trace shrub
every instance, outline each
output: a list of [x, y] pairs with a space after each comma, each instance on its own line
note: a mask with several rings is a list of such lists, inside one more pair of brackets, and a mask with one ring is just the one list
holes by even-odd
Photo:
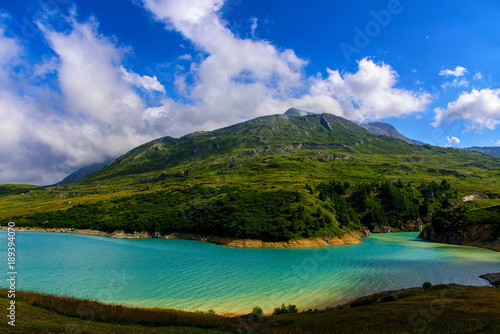
[[422, 287], [426, 290], [431, 288], [432, 286], [433, 285], [429, 282], [424, 282], [422, 285]]
[[285, 314], [290, 313], [297, 313], [298, 311], [296, 305], [292, 305], [290, 304], [287, 306], [286, 307], [284, 303], [281, 306], [274, 309], [273, 315]]
[[253, 313], [257, 314], [261, 316], [263, 315], [263, 311], [261, 307], [257, 306], [256, 306], [252, 309], [252, 313]]

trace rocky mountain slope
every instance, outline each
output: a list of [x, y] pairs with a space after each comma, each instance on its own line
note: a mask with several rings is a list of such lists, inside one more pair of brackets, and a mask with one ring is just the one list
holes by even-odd
[[410, 139], [406, 137], [400, 133], [391, 125], [387, 123], [379, 122], [371, 122], [369, 123], [359, 123], [360, 126], [377, 135], [383, 135], [403, 140], [408, 143], [417, 145], [421, 145], [424, 143], [414, 140]]
[[487, 154], [493, 155], [500, 156], [500, 146], [492, 147], [481, 147], [473, 146], [475, 147], [466, 148], [463, 150], [474, 151], [478, 151]]

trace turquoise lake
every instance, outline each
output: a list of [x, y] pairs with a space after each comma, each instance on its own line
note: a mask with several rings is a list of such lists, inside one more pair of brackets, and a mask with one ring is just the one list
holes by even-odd
[[[102, 237], [57, 233], [17, 232], [16, 237], [17, 289], [94, 299], [106, 302], [145, 307], [160, 307], [204, 311], [212, 309], [219, 313], [247, 313], [258, 304], [267, 313], [283, 303], [297, 305], [298, 309], [322, 308], [346, 302], [360, 296], [384, 290], [418, 286], [427, 280], [433, 284], [454, 283], [473, 285], [489, 285], [478, 275], [500, 271], [500, 253], [485, 249], [434, 243], [417, 239], [418, 233], [373, 234], [363, 244], [309, 249], [252, 249], [230, 248], [198, 241], [154, 239], [114, 239]], [[0, 252], [6, 278], [7, 270], [7, 232], [0, 232]], [[0, 286], [7, 287], [6, 279], [2, 279]]]

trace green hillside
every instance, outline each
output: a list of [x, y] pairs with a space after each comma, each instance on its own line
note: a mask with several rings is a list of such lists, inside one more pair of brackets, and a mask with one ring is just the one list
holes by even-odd
[[374, 134], [348, 120], [330, 114], [301, 116], [297, 113], [290, 112], [282, 115], [265, 116], [209, 132], [197, 132], [180, 138], [164, 137], [137, 147], [78, 183], [28, 189], [24, 192], [0, 192], [0, 219], [4, 222], [11, 220], [22, 226], [90, 228], [108, 231], [192, 232], [239, 238], [253, 238], [275, 241], [321, 236], [337, 236], [366, 227], [372, 230], [418, 230], [435, 211], [450, 208], [462, 202], [463, 195], [479, 194], [484, 198], [498, 198], [500, 191], [500, 157], [475, 152], [408, 143], [402, 140]]

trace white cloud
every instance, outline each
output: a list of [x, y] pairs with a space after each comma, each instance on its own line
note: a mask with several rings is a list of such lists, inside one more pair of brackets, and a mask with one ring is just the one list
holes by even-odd
[[184, 54], [180, 56], [179, 57], [180, 60], [185, 60], [190, 61], [192, 60], [192, 56], [189, 54]]
[[389, 117], [396, 117], [410, 114], [415, 112], [424, 111], [430, 101], [430, 95], [426, 93], [415, 93], [401, 89], [395, 88], [397, 81], [397, 73], [388, 65], [384, 63], [378, 64], [366, 58], [358, 62], [359, 68], [357, 72], [353, 73], [341, 73], [337, 70], [328, 69], [328, 78], [325, 79], [319, 78], [314, 79], [311, 88], [311, 96], [326, 96], [334, 98], [340, 105], [343, 111], [341, 115], [348, 118], [361, 121], [369, 119], [374, 120]]
[[146, 90], [156, 91], [165, 93], [164, 86], [157, 80], [156, 76], [152, 77], [144, 75], [145, 76], [140, 76], [140, 75], [131, 71], [127, 71], [123, 66], [120, 66], [120, 71], [122, 75], [122, 79], [136, 87], [140, 87]]
[[483, 75], [479, 72], [475, 73], [475, 74], [473, 78], [473, 80], [479, 80], [483, 79]]
[[[97, 24], [93, 21], [79, 24], [71, 18], [71, 30], [63, 33], [58, 32], [46, 25], [40, 25], [45, 37], [57, 55], [53, 58], [46, 58], [39, 64], [32, 65], [24, 58], [22, 44], [18, 39], [5, 37], [3, 27], [0, 32], [0, 137], [0, 183], [20, 183], [49, 184], [60, 180], [75, 168], [83, 166], [122, 154], [127, 150], [160, 135], [150, 123], [140, 123], [145, 105], [130, 83], [123, 79], [120, 62], [124, 51], [107, 38], [97, 33]], [[35, 77], [43, 77], [52, 72], [57, 73], [57, 81], [53, 84], [58, 85], [62, 94], [46, 85], [36, 86], [31, 79]], [[144, 85], [153, 84], [148, 77], [132, 76], [132, 78], [146, 80]], [[21, 67], [23, 71], [16, 71], [13, 66]]]
[[439, 74], [441, 76], [449, 76], [460, 77], [465, 75], [466, 72], [467, 74], [467, 69], [463, 67], [459, 66], [457, 66], [455, 70], [446, 69], [441, 71]]
[[500, 89], [493, 90], [487, 89], [478, 90], [474, 89], [469, 93], [463, 92], [456, 101], [448, 103], [447, 109], [437, 108], [434, 110], [435, 114], [435, 120], [432, 126], [438, 126], [444, 122], [448, 123], [454, 120], [462, 119], [468, 122], [467, 128], [481, 131], [485, 127], [493, 130], [500, 122]]
[[[358, 73], [341, 73], [328, 69], [329, 78], [306, 78], [303, 74], [303, 67], [308, 63], [296, 56], [292, 50], [279, 50], [268, 42], [260, 40], [240, 39], [227, 29], [220, 20], [217, 11], [220, 7], [220, 1], [209, 1], [193, 0], [188, 2], [143, 0], [145, 7], [159, 20], [166, 23], [169, 28], [178, 30], [194, 44], [209, 55], [191, 68], [188, 74], [197, 79], [190, 87], [186, 87], [185, 77], [181, 75], [176, 76], [176, 86], [180, 92], [189, 92], [189, 98], [200, 102], [196, 108], [188, 107], [190, 115], [196, 114], [200, 125], [206, 124], [221, 125], [266, 114], [281, 113], [289, 106], [295, 106], [317, 112], [329, 112], [355, 120], [376, 119], [394, 116], [400, 116], [424, 110], [430, 101], [430, 95], [425, 93], [416, 93], [396, 88], [397, 74], [388, 64], [376, 64], [369, 59], [360, 60]], [[200, 6], [195, 15], [186, 15], [187, 3]], [[257, 25], [256, 18], [252, 25], [252, 31]], [[307, 94], [296, 94], [299, 90]]]
[[446, 146], [444, 147], [452, 147], [453, 143], [460, 144], [460, 139], [454, 136], [450, 137], [449, 136], [447, 137], [448, 143], [444, 145]]
[[[144, 6], [160, 21], [165, 22], [168, 28], [177, 30], [192, 42], [197, 48], [208, 56], [191, 66], [185, 73], [177, 73], [175, 83], [179, 91], [187, 94], [186, 98], [197, 101], [196, 107], [177, 105], [178, 108], [189, 110], [190, 115], [196, 114], [198, 118], [192, 117], [191, 128], [220, 126], [262, 115], [282, 112], [286, 105], [284, 101], [299, 87], [303, 85], [303, 68], [307, 62], [296, 56], [292, 50], [279, 50], [267, 41], [237, 38], [220, 20], [218, 12], [223, 1], [209, 0], [173, 1], [144, 0]], [[186, 88], [186, 75], [196, 79]]]
[[72, 29], [71, 33], [62, 33], [40, 24], [45, 37], [58, 56], [61, 64], [58, 70], [58, 79], [66, 101], [66, 110], [71, 112], [75, 115], [83, 115], [116, 126], [123, 126], [129, 124], [133, 124], [137, 122], [144, 107], [143, 101], [127, 82], [123, 80], [119, 65], [124, 51], [114, 46], [112, 42], [104, 36], [97, 34], [97, 22], [92, 19], [84, 24], [71, 20]]
[[448, 76], [454, 77], [453, 81], [449, 82], [444, 82], [441, 86], [443, 90], [447, 90], [445, 89], [449, 86], [451, 86], [456, 88], [461, 87], [468, 87], [469, 85], [469, 81], [462, 77], [467, 73], [468, 73], [466, 68], [464, 67], [458, 66], [453, 70], [447, 69], [443, 70], [438, 74], [441, 76], [449, 77]]
[[255, 38], [255, 33], [258, 26], [258, 18], [254, 17], [253, 17], [249, 20], [252, 22], [251, 27], [251, 35], [254, 40]]
[[50, 57], [52, 58], [44, 59], [43, 63], [37, 64], [36, 64], [34, 68], [33, 73], [34, 76], [43, 78], [44, 77], [48, 74], [55, 73], [60, 65], [58, 61], [57, 57]]

